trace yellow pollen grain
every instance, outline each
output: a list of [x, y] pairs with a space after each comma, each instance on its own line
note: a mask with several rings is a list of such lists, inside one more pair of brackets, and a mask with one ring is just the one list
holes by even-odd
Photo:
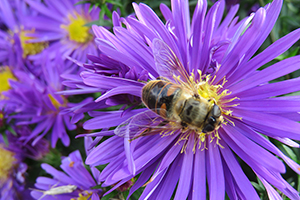
[[69, 164], [69, 167], [74, 167], [75, 162], [73, 161], [72, 160]]
[[16, 80], [15, 76], [12, 73], [9, 68], [10, 67], [1, 67], [0, 70], [0, 93], [5, 92], [3, 91], [8, 91], [10, 88], [9, 80]]
[[13, 168], [16, 161], [15, 156], [14, 158], [14, 153], [10, 152], [11, 151], [5, 150], [1, 145], [0, 148], [0, 182], [5, 182], [8, 178]]
[[92, 192], [84, 191], [85, 195], [82, 195], [82, 193], [79, 193], [79, 196], [75, 198], [71, 198], [71, 200], [88, 200], [93, 193]]
[[48, 43], [46, 42], [31, 42], [29, 41], [36, 38], [28, 36], [26, 35], [34, 32], [33, 28], [32, 30], [21, 30], [19, 34], [22, 48], [23, 50], [23, 57], [25, 57], [29, 55], [35, 55], [41, 52], [47, 47], [48, 47]]
[[91, 35], [89, 32], [90, 28], [86, 26], [85, 26], [88, 22], [88, 21], [78, 14], [75, 14], [76, 17], [74, 17], [74, 15], [69, 14], [68, 16], [69, 24], [65, 25], [61, 25], [61, 28], [66, 30], [68, 33], [69, 39], [72, 41], [80, 43], [85, 43], [90, 40], [92, 36]]

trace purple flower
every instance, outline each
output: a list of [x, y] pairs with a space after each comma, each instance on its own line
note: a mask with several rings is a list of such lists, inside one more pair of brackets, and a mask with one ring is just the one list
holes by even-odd
[[3, 200], [19, 200], [23, 199], [26, 190], [25, 189], [25, 179], [24, 175], [27, 169], [27, 165], [26, 164], [21, 161], [23, 160], [18, 159], [15, 153], [6, 149], [3, 141], [1, 136], [0, 141], [0, 199]]
[[[45, 58], [42, 66], [38, 66], [42, 69], [42, 74], [37, 77], [31, 74], [16, 70], [14, 73], [18, 80], [16, 81], [10, 81], [11, 89], [1, 93], [6, 97], [0, 103], [5, 106], [5, 111], [11, 115], [8, 118], [9, 124], [12, 119], [18, 125], [36, 125], [24, 142], [25, 143], [31, 141], [34, 147], [47, 133], [47, 137], [51, 140], [51, 146], [54, 148], [59, 138], [65, 146], [69, 146], [70, 140], [67, 130], [74, 130], [76, 127], [75, 122], [82, 118], [84, 114], [75, 114], [66, 110], [67, 108], [77, 106], [81, 104], [69, 102], [66, 96], [62, 96], [56, 93], [65, 87], [61, 84], [62, 80], [60, 76], [63, 70], [65, 72], [64, 61], [58, 56], [56, 60], [50, 61], [49, 59]], [[90, 100], [87, 99], [81, 103], [85, 103]]]
[[[82, 80], [88, 89], [81, 85], [78, 93], [90, 92], [93, 88], [104, 93], [96, 101], [103, 102], [107, 105], [119, 105], [120, 111], [94, 111], [88, 112], [92, 118], [83, 125], [86, 130], [103, 129], [102, 131], [90, 134], [90, 136], [105, 136], [114, 135], [100, 144], [88, 155], [86, 163], [92, 166], [108, 164], [99, 177], [103, 187], [114, 185], [108, 193], [140, 174], [137, 180], [130, 190], [129, 195], [142, 186], [146, 185], [140, 199], [169, 199], [175, 194], [174, 199], [207, 199], [225, 199], [225, 192], [230, 199], [258, 199], [260, 198], [240, 166], [238, 158], [247, 164], [264, 184], [271, 199], [280, 197], [276, 190], [293, 199], [300, 199], [298, 192], [283, 179], [281, 174], [285, 173], [285, 167], [280, 158], [296, 172], [300, 173], [300, 166], [280, 151], [268, 138], [273, 138], [289, 146], [300, 147], [292, 140], [299, 140], [300, 98], [296, 96], [279, 96], [300, 90], [300, 78], [272, 83], [270, 81], [299, 69], [300, 56], [288, 58], [259, 71], [259, 68], [283, 53], [300, 38], [300, 28], [275, 42], [258, 55], [254, 55], [269, 34], [279, 14], [282, 4], [282, 0], [276, 0], [239, 22], [235, 15], [238, 9], [238, 4], [232, 7], [226, 17], [222, 21], [225, 2], [220, 1], [213, 5], [207, 13], [207, 1], [198, 0], [191, 22], [188, 1], [171, 1], [172, 11], [166, 5], [160, 5], [166, 23], [162, 22], [152, 10], [144, 4], [133, 4], [137, 18], [132, 17], [122, 18], [113, 13], [114, 34], [101, 27], [93, 27], [97, 44], [101, 52], [101, 57], [91, 57], [94, 65], [86, 65], [89, 69], [81, 73]], [[216, 118], [221, 122], [216, 128], [207, 126], [200, 129], [178, 115], [171, 119], [163, 112], [135, 106], [134, 101], [123, 101], [127, 97], [141, 102], [143, 88], [146, 84], [145, 79], [139, 80], [144, 71], [148, 72], [147, 77], [151, 80], [161, 77], [177, 87], [186, 88], [190, 93], [191, 99], [196, 99], [213, 111], [202, 113], [204, 121], [211, 126], [215, 124]], [[134, 71], [135, 76], [126, 77], [116, 69]], [[119, 126], [115, 131], [107, 128]], [[164, 108], [167, 100], [158, 107]], [[114, 62], [106, 62], [107, 58]]]
[[[62, 56], [69, 56], [79, 61], [86, 62], [86, 54], [90, 54], [97, 55], [98, 53], [94, 40], [94, 36], [91, 31], [89, 26], [85, 26], [89, 23], [98, 20], [100, 9], [95, 7], [89, 11], [89, 4], [83, 4], [75, 5], [79, 0], [69, 0], [63, 1], [57, 0], [51, 1], [47, 0], [43, 3], [38, 1], [26, 0], [30, 7], [38, 12], [38, 15], [34, 16], [30, 16], [24, 20], [25, 27], [36, 30], [32, 33], [28, 33], [27, 35], [34, 38], [29, 42], [49, 42], [48, 56], [52, 59], [55, 58], [57, 49]], [[38, 59], [40, 55], [35, 56], [31, 56], [30, 59]]]
[[[42, 164], [41, 166], [48, 174], [52, 174], [53, 178], [43, 177], [38, 177], [35, 185], [38, 189], [31, 192], [32, 197], [36, 199], [43, 197], [43, 199], [54, 200], [58, 198], [64, 200], [75, 199], [79, 199], [83, 198], [86, 199], [90, 198], [94, 200], [100, 199], [102, 189], [91, 189], [99, 184], [98, 179], [99, 175], [99, 171], [95, 168], [91, 168], [92, 176], [90, 172], [86, 169], [79, 151], [77, 150], [68, 155], [69, 156], [62, 159], [62, 163], [60, 166], [63, 172], [58, 170], [47, 164]], [[86, 147], [92, 142], [91, 139], [85, 139]]]
[[27, 62], [26, 58], [30, 55], [34, 55], [40, 53], [48, 44], [44, 42], [28, 43], [29, 39], [30, 40], [35, 38], [26, 35], [34, 32], [34, 29], [24, 27], [24, 19], [29, 16], [34, 16], [35, 12], [27, 6], [23, 0], [14, 0], [10, 1], [6, 0], [0, 1], [0, 17], [2, 21], [6, 28], [0, 30], [0, 41], [1, 45], [0, 50], [0, 64], [8, 66], [12, 68], [17, 68], [24, 67], [24, 62]]
[[39, 142], [35, 143], [35, 145], [32, 145], [32, 142], [36, 139], [34, 138], [30, 139], [32, 140], [27, 141], [28, 137], [30, 137], [32, 130], [27, 126], [17, 126], [15, 127], [11, 127], [12, 131], [6, 130], [5, 133], [7, 138], [8, 144], [8, 145], [7, 149], [11, 151], [16, 153], [16, 155], [20, 160], [24, 160], [25, 158], [29, 158], [37, 160], [42, 158], [48, 153], [49, 149], [49, 142], [45, 139], [40, 139]]

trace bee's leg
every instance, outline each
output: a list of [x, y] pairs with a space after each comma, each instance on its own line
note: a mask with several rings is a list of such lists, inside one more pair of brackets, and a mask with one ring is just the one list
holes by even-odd
[[170, 122], [168, 120], [164, 120], [158, 124], [159, 128], [161, 126], [164, 126]]
[[200, 99], [200, 95], [195, 93], [194, 94], [193, 96], [197, 99]]
[[170, 82], [170, 80], [164, 77], [160, 76], [155, 79], [157, 80], [161, 80], [165, 81]]
[[182, 133], [183, 132], [187, 131], [188, 127], [188, 126], [185, 122], [181, 122], [182, 129]]

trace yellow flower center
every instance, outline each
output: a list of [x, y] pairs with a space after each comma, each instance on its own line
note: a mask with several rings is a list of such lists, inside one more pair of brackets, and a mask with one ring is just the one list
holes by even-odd
[[9, 79], [10, 80], [16, 80], [16, 79], [10, 70], [9, 67], [1, 67], [0, 70], [0, 96], [1, 94], [1, 93], [10, 89]]
[[[81, 193], [78, 194], [80, 195], [76, 198], [71, 198], [71, 200], [88, 200], [89, 198], [93, 193], [91, 192], [85, 191]], [[82, 194], [83, 193], [85, 194]]]
[[65, 29], [68, 32], [69, 38], [72, 42], [73, 41], [80, 43], [85, 43], [91, 39], [92, 37], [92, 36], [89, 32], [90, 28], [86, 26], [85, 26], [88, 22], [87, 20], [78, 14], [76, 12], [75, 16], [70, 14], [69, 13], [68, 18], [70, 23], [67, 25], [61, 25], [61, 28]]
[[[215, 104], [220, 108], [222, 117], [223, 119], [220, 126], [227, 124], [228, 122], [234, 125], [234, 124], [230, 119], [230, 117], [234, 117], [230, 108], [238, 105], [236, 104], [229, 103], [238, 98], [236, 97], [230, 99], [224, 98], [232, 93], [228, 90], [222, 88], [226, 82], [225, 77], [221, 80], [219, 84], [213, 84], [216, 77], [213, 77], [209, 75], [202, 75], [202, 73], [199, 69], [198, 73], [200, 78], [197, 80], [195, 80], [195, 75], [192, 73], [189, 78], [190, 84], [183, 82], [179, 77], [175, 77], [176, 82], [184, 87], [191, 87], [196, 90], [199, 96], [207, 100], [210, 108]], [[182, 152], [184, 152], [186, 147], [187, 141], [192, 133], [194, 134], [196, 139], [193, 150], [194, 152], [198, 143], [198, 148], [206, 148], [206, 143], [208, 139], [209, 142], [216, 141], [214, 142], [222, 147], [219, 143], [220, 138], [218, 131], [218, 126], [213, 132], [204, 133], [201, 131], [198, 132], [195, 130], [188, 129], [182, 132], [177, 142], [178, 143], [181, 141], [185, 141], [185, 144], [183, 145]], [[160, 135], [164, 136], [173, 134], [175, 131], [170, 132], [168, 131], [162, 131]]]
[[0, 147], [0, 184], [2, 181], [2, 183], [6, 181], [8, 178], [16, 161], [16, 159], [14, 157], [14, 153], [10, 152], [11, 151], [5, 150], [1, 145]]
[[31, 33], [35, 33], [34, 32], [33, 28], [32, 30], [21, 30], [19, 34], [20, 34], [20, 38], [23, 51], [23, 57], [25, 57], [29, 55], [34, 55], [39, 53], [43, 51], [48, 45], [48, 43], [46, 42], [34, 42], [32, 43], [29, 41], [36, 38], [27, 36], [27, 34]]

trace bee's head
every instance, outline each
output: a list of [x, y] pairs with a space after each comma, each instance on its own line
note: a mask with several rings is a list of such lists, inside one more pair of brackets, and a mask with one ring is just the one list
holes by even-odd
[[213, 131], [219, 127], [223, 121], [223, 116], [221, 115], [221, 111], [218, 105], [214, 104], [211, 109], [204, 123], [204, 125], [202, 131], [204, 133], [212, 132]]

